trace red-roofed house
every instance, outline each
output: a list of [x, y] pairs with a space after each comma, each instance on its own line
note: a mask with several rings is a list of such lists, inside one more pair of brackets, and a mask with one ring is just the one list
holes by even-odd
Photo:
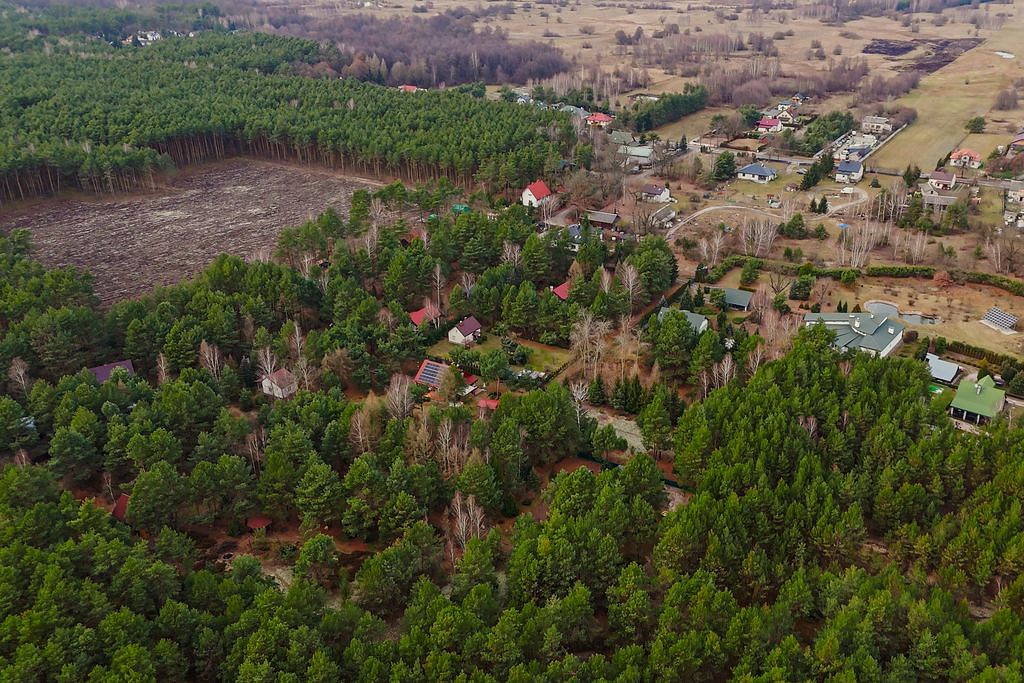
[[981, 155], [973, 150], [964, 148], [954, 151], [951, 155], [950, 162], [953, 166], [976, 169], [981, 167], [982, 161]]
[[1024, 131], [1016, 135], [1011, 141], [1009, 145], [1009, 149], [1014, 152], [1024, 152]]
[[409, 313], [410, 320], [414, 326], [418, 327], [423, 324], [432, 322], [440, 317], [440, 312], [434, 304], [429, 304], [424, 307]]
[[613, 121], [613, 117], [607, 114], [601, 112], [597, 112], [588, 116], [586, 120], [587, 120], [588, 125], [593, 126], [605, 127]]
[[451, 343], [463, 346], [467, 346], [478, 340], [482, 330], [482, 325], [475, 317], [471, 315], [461, 321], [448, 332], [448, 339]]
[[297, 381], [293, 374], [285, 368], [281, 368], [271, 374], [264, 377], [261, 383], [262, 393], [281, 399], [287, 398], [292, 395], [297, 391]]
[[499, 404], [499, 400], [490, 398], [480, 398], [477, 402], [478, 413], [482, 415], [488, 412], [492, 412], [496, 410]]
[[556, 287], [552, 288], [552, 293], [557, 297], [563, 301], [566, 301], [569, 297], [570, 285], [570, 281], [566, 281], [566, 282]]
[[128, 494], [122, 493], [117, 500], [110, 514], [116, 519], [121, 522], [125, 522], [126, 513], [130, 497]]
[[522, 205], [529, 207], [537, 207], [549, 201], [552, 197], [553, 193], [543, 180], [537, 180], [526, 187], [522, 192], [521, 201]]
[[414, 93], [418, 92], [422, 89], [414, 85], [403, 84], [403, 85], [398, 86], [398, 89], [403, 92], [410, 93]]
[[783, 123], [777, 118], [763, 118], [758, 121], [757, 127], [759, 133], [775, 133], [783, 130]]

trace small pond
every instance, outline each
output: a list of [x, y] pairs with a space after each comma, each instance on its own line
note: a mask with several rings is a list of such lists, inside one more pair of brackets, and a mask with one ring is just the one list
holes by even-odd
[[916, 325], [921, 325], [934, 324], [938, 321], [936, 317], [924, 315], [919, 313], [901, 313], [898, 307], [894, 304], [882, 301], [871, 301], [864, 304], [864, 310], [876, 314], [898, 318], [908, 323]]

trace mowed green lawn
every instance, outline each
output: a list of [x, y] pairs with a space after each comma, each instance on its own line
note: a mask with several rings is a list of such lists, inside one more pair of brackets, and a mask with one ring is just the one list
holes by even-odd
[[[900, 170], [913, 163], [926, 170], [934, 168], [936, 162], [961, 144], [968, 135], [964, 125], [971, 118], [988, 114], [992, 109], [997, 93], [1024, 75], [1024, 12], [1015, 12], [999, 30], [988, 36], [981, 45], [965, 53], [949, 65], [923, 78], [917, 89], [898, 100], [897, 104], [917, 109], [918, 119], [869, 159], [869, 165]], [[994, 51], [1004, 51], [1015, 54], [1015, 59], [1002, 59]], [[985, 155], [989, 150], [978, 150]]]
[[[526, 369], [543, 372], [552, 372], [558, 369], [569, 359], [571, 354], [569, 350], [542, 344], [533, 341], [519, 338], [515, 341], [530, 349], [529, 358], [525, 366], [512, 366], [515, 368], [522, 367]], [[440, 358], [447, 358], [447, 356], [457, 346], [446, 339], [438, 342], [428, 349], [428, 355]], [[500, 336], [495, 335], [488, 335], [483, 342], [469, 347], [480, 352], [501, 348]]]

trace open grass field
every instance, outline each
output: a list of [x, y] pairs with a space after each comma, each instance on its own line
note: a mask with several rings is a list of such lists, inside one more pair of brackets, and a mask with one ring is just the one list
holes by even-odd
[[[542, 372], [554, 372], [570, 359], [571, 354], [569, 350], [543, 344], [529, 340], [519, 338], [515, 341], [531, 350], [527, 363], [523, 366], [513, 366], [514, 370], [522, 368]], [[428, 349], [428, 355], [440, 358], [447, 358], [449, 354], [456, 346], [445, 339], [438, 342]], [[487, 335], [484, 341], [469, 348], [483, 352], [501, 347], [500, 337], [496, 335]]]
[[[919, 118], [870, 160], [873, 166], [902, 169], [909, 163], [918, 165], [923, 169], [933, 168], [936, 162], [969, 137], [964, 125], [971, 117], [987, 115], [992, 109], [997, 92], [1024, 76], [1024, 11], [1018, 10], [1000, 29], [987, 36], [984, 43], [962, 55], [951, 64], [923, 78], [919, 88], [898, 100], [899, 104], [915, 108]], [[1015, 55], [1012, 59], [1005, 59], [995, 52], [1002, 51]], [[989, 146], [990, 138], [985, 136], [985, 146]], [[976, 149], [984, 155], [990, 150]], [[999, 116], [1006, 118], [1006, 112], [999, 112]]]
[[64, 198], [39, 202], [0, 214], [0, 231], [29, 228], [37, 257], [46, 267], [73, 266], [90, 270], [95, 276], [95, 291], [104, 304], [145, 294], [155, 286], [172, 284], [198, 273], [223, 251], [245, 257], [274, 247], [280, 229], [298, 224], [332, 206], [345, 217], [353, 191], [362, 187], [372, 187], [372, 181], [356, 180], [322, 169], [235, 158], [219, 164], [198, 167], [178, 175], [166, 188], [154, 193], [110, 198]]

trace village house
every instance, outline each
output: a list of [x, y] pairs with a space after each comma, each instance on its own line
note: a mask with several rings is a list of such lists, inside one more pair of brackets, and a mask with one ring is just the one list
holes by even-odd
[[837, 182], [848, 184], [857, 184], [863, 177], [864, 172], [863, 165], [858, 161], [842, 161], [836, 168], [835, 178]]
[[654, 157], [654, 151], [652, 147], [647, 145], [621, 145], [617, 150], [617, 154], [624, 157], [623, 166], [630, 167], [648, 168], [652, 165]]
[[745, 180], [761, 184], [769, 183], [777, 178], [777, 173], [771, 168], [758, 163], [754, 163], [743, 167], [739, 170], [737, 175], [740, 180]]
[[592, 211], [587, 214], [589, 224], [595, 228], [604, 229], [610, 229], [615, 228], [620, 218], [617, 213], [601, 211]]
[[956, 178], [954, 174], [943, 170], [933, 171], [929, 176], [928, 184], [937, 190], [952, 190], [956, 184]]
[[441, 315], [439, 309], [431, 303], [421, 308], [409, 313], [410, 320], [414, 326], [418, 327], [423, 324], [430, 323], [438, 319]]
[[296, 379], [291, 372], [284, 368], [281, 368], [263, 378], [261, 382], [261, 389], [264, 394], [280, 399], [288, 398], [296, 392], [298, 387]]
[[887, 117], [879, 116], [865, 116], [861, 123], [861, 131], [866, 133], [879, 134], [883, 134], [892, 132], [893, 128], [892, 122]]
[[822, 324], [836, 335], [833, 345], [839, 350], [859, 350], [875, 356], [887, 357], [901, 345], [905, 325], [884, 315], [864, 312], [860, 313], [807, 313], [804, 318], [805, 326], [809, 327], [818, 324]]
[[671, 194], [669, 188], [655, 184], [647, 184], [643, 186], [641, 195], [643, 200], [651, 202], [663, 203], [671, 201]]
[[535, 208], [552, 201], [553, 193], [544, 181], [539, 179], [527, 186], [523, 191], [521, 197], [521, 202], [523, 206]]
[[597, 112], [589, 115], [586, 119], [589, 126], [596, 126], [601, 128], [605, 128], [613, 121], [613, 117], [607, 114], [601, 112]]
[[709, 327], [709, 322], [707, 317], [703, 315], [683, 309], [672, 309], [664, 305], [658, 312], [657, 317], [659, 321], [663, 321], [666, 315], [671, 311], [675, 310], [684, 314], [691, 328], [699, 335], [706, 331]]
[[559, 299], [563, 301], [567, 301], [570, 293], [571, 281], [567, 281], [551, 289], [552, 293]]
[[932, 353], [927, 353], [926, 358], [931, 376], [934, 381], [947, 385], [952, 386], [955, 380], [959, 375], [962, 369], [958, 364], [947, 361]]
[[1024, 181], [1011, 181], [1006, 191], [1006, 200], [1009, 202], [1024, 203]]
[[991, 376], [986, 376], [974, 382], [965, 379], [960, 382], [955, 396], [950, 405], [950, 414], [953, 418], [977, 425], [991, 421], [1004, 409], [1006, 401], [1004, 391], [997, 388]]
[[748, 311], [753, 297], [753, 293], [749, 291], [731, 288], [713, 288], [712, 291], [718, 290], [724, 292], [724, 302], [726, 307], [731, 310], [744, 311]]
[[775, 118], [781, 123], [785, 126], [790, 126], [794, 124], [796, 120], [794, 113], [790, 109], [786, 109], [781, 111], [777, 114]]
[[1017, 153], [1024, 152], [1024, 131], [1022, 131], [1013, 138], [1009, 144], [1008, 148], [1010, 152]]
[[132, 360], [122, 360], [100, 366], [87, 369], [96, 379], [98, 383], [103, 384], [109, 380], [115, 371], [122, 371], [129, 376], [135, 375]]
[[982, 163], [982, 158], [980, 154], [970, 149], [962, 148], [954, 151], [950, 157], [950, 162], [954, 167], [977, 169], [981, 167]]
[[609, 140], [613, 143], [620, 146], [625, 145], [633, 145], [636, 141], [633, 132], [622, 130], [614, 130], [609, 132]]
[[918, 186], [922, 196], [923, 206], [928, 209], [938, 209], [943, 210], [959, 200], [959, 196], [940, 193], [931, 183], [925, 183]]
[[397, 87], [398, 90], [405, 93], [416, 93], [424, 89], [422, 89], [414, 85], [404, 84]]
[[[423, 386], [426, 386], [432, 390], [436, 390], [440, 387], [449, 368], [449, 365], [428, 359], [424, 359], [421, 363], [414, 378], [414, 382]], [[465, 382], [465, 387], [462, 392], [463, 396], [473, 393], [476, 389], [476, 383], [478, 379], [476, 376], [463, 373], [463, 378]]]
[[482, 330], [482, 324], [473, 316], [471, 315], [465, 318], [448, 331], [448, 342], [462, 346], [468, 346], [479, 340]]
[[568, 104], [564, 104], [559, 107], [559, 111], [569, 114], [576, 118], [582, 119], [586, 119], [590, 116], [590, 112], [580, 107]]
[[763, 118], [758, 121], [757, 126], [758, 132], [764, 134], [777, 133], [783, 130], [783, 123], [777, 118]]

